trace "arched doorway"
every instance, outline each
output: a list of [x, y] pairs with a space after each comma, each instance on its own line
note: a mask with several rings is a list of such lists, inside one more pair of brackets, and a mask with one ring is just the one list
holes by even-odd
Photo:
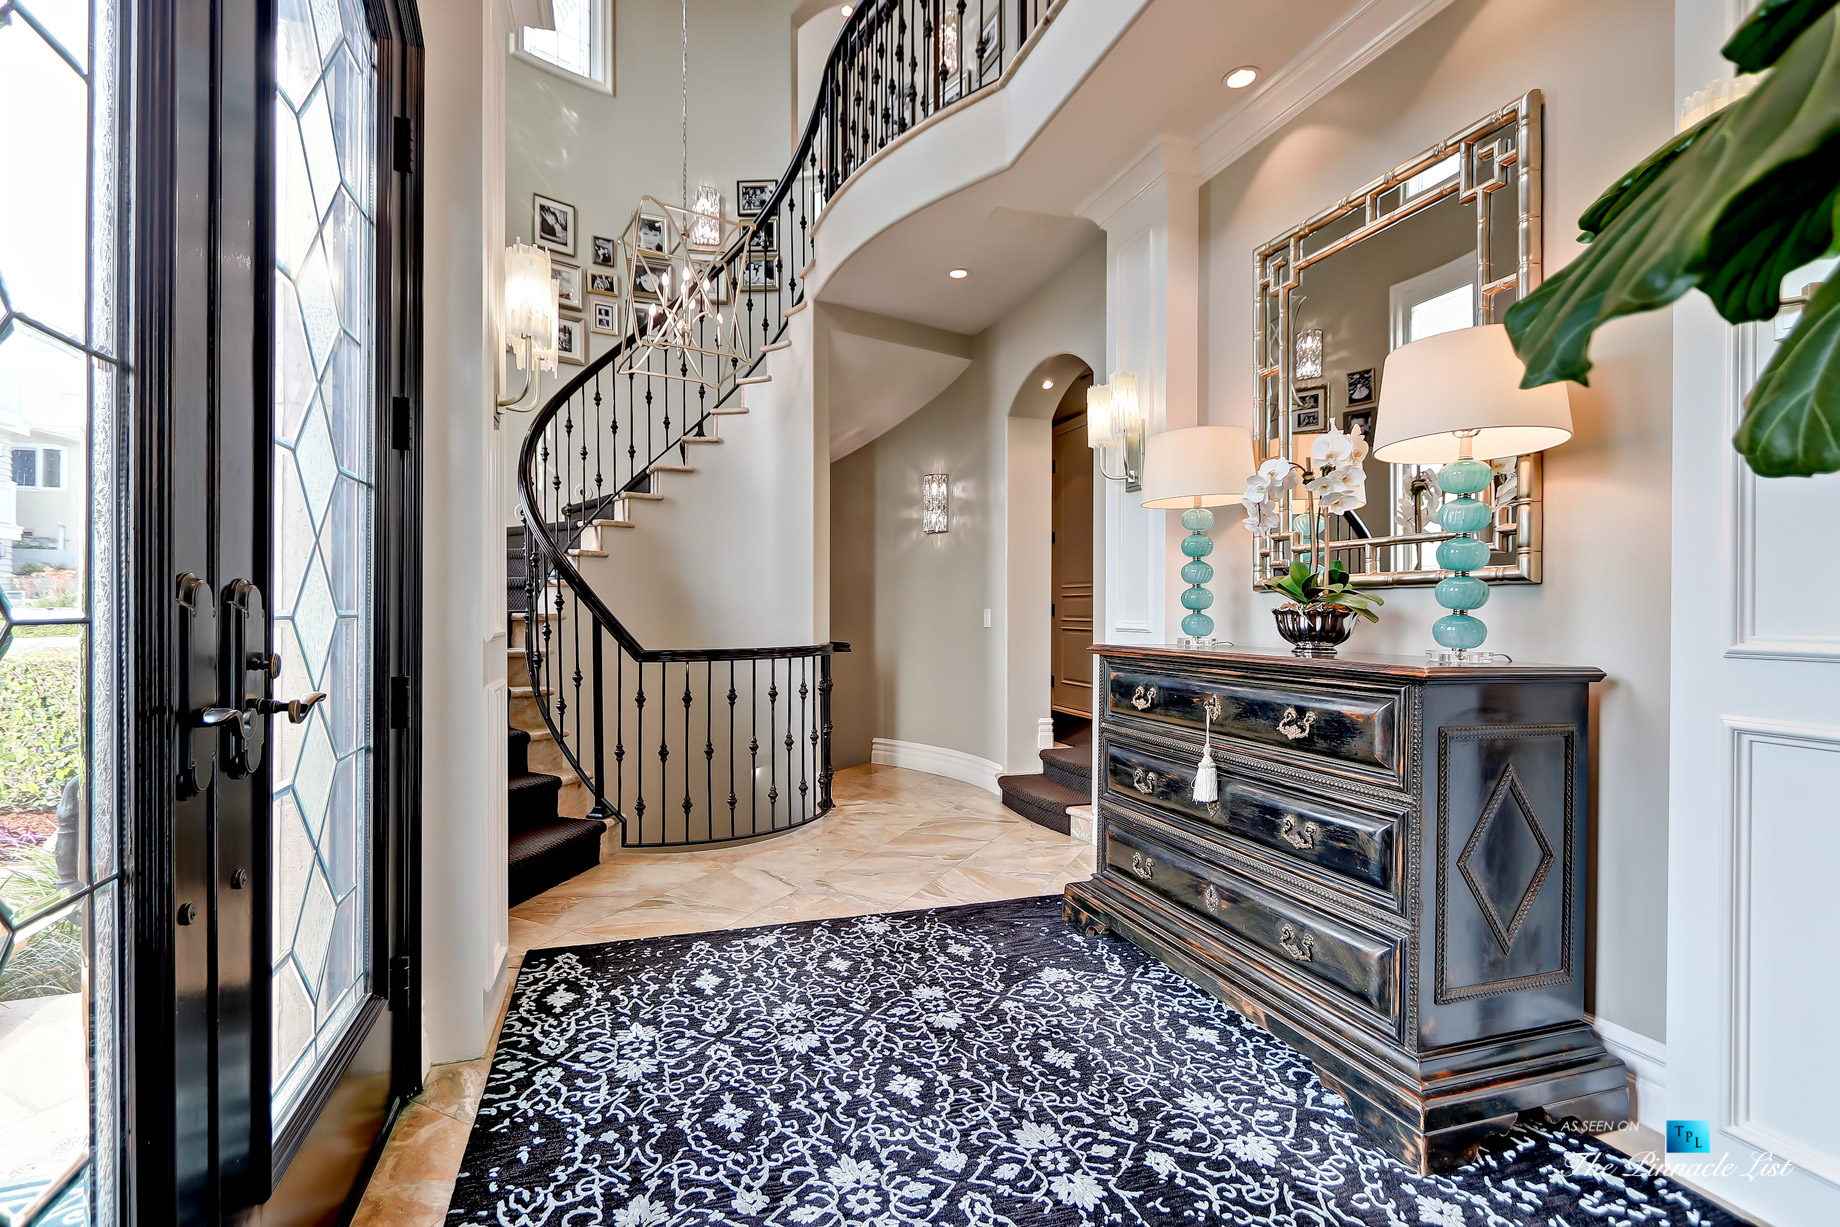
[[1094, 565], [1093, 532], [1094, 467], [1087, 441], [1086, 395], [1094, 377], [1088, 370], [1069, 381], [1052, 419], [1052, 523], [1050, 543], [1050, 640], [1052, 647], [1050, 702], [1055, 740], [1063, 743], [1089, 730], [1094, 707], [1090, 650], [1094, 640]]

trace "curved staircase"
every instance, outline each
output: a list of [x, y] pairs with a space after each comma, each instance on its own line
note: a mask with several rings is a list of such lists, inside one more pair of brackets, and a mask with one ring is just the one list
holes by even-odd
[[1089, 723], [1069, 736], [1068, 743], [1041, 750], [1039, 754], [1043, 769], [1041, 773], [998, 776], [999, 790], [1006, 806], [1037, 824], [1063, 834], [1070, 834], [1072, 822], [1070, 811], [1092, 803], [1092, 760], [1091, 727]]
[[[586, 364], [537, 410], [516, 462], [522, 526], [510, 534], [511, 763], [514, 881], [528, 886], [583, 867], [592, 827], [614, 826], [626, 847], [690, 846], [756, 837], [801, 826], [831, 809], [831, 657], [847, 644], [695, 649], [646, 649], [615, 613], [619, 576], [604, 590], [583, 576], [579, 560], [609, 557], [609, 533], [644, 529], [635, 508], [663, 499], [662, 482], [695, 474], [694, 453], [722, 443], [721, 419], [747, 413], [746, 391], [772, 381], [769, 361], [793, 346], [815, 253], [814, 229], [828, 201], [880, 150], [996, 81], [1053, 16], [1047, 0], [988, 0], [974, 9], [962, 0], [869, 0], [851, 13], [829, 55], [814, 108], [791, 162], [754, 224], [712, 262], [722, 311], [651, 312], [651, 323]], [[1000, 8], [1016, 25], [987, 42], [985, 12]]]

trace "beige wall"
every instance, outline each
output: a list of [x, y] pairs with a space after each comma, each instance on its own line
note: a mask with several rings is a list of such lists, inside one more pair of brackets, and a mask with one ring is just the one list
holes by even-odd
[[[1047, 425], [1059, 393], [1041, 393], [1031, 379], [1043, 363], [1065, 354], [1100, 370], [1104, 345], [1104, 246], [1096, 242], [1012, 313], [975, 338], [972, 364], [944, 393], [880, 438], [831, 467], [831, 633], [858, 646], [847, 665], [840, 663], [836, 696], [839, 729], [847, 713], [867, 726], [848, 733], [863, 748], [873, 736], [948, 748], [1022, 770], [1034, 770], [1035, 722], [1049, 714], [1048, 534], [1051, 491]], [[950, 532], [924, 535], [919, 526], [920, 478], [936, 471], [951, 475]]]
[[[1546, 246], [1549, 272], [1573, 257], [1574, 220], [1604, 187], [1673, 131], [1672, 6], [1667, 0], [1460, 0], [1208, 184], [1204, 194], [1208, 406], [1214, 422], [1241, 422], [1253, 398], [1250, 253], [1260, 244], [1468, 122], [1537, 86], [1546, 93]], [[1590, 994], [1591, 1007], [1608, 1020], [1657, 1038], [1665, 1035], [1668, 675], [1668, 625], [1661, 606], [1669, 582], [1671, 333], [1665, 314], [1618, 322], [1597, 336], [1592, 387], [1574, 397], [1575, 439], [1547, 454], [1545, 584], [1495, 590], [1486, 612], [1492, 647], [1524, 660], [1590, 664], [1610, 674], [1594, 691]], [[1361, 626], [1354, 641], [1363, 650], [1415, 654], [1430, 644], [1428, 626], [1438, 611], [1428, 590], [1391, 591], [1380, 627]], [[1279, 644], [1268, 610], [1276, 601], [1227, 578], [1215, 610], [1224, 635], [1240, 643]], [[1217, 530], [1222, 577], [1249, 573], [1248, 534], [1231, 523]]]

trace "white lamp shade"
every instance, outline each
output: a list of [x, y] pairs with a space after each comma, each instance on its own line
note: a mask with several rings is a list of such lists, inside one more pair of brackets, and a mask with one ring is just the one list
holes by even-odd
[[1147, 508], [1170, 509], [1197, 506], [1220, 506], [1239, 502], [1244, 493], [1246, 479], [1256, 469], [1251, 431], [1238, 426], [1201, 426], [1167, 431], [1147, 439], [1142, 484], [1142, 505]]
[[1109, 447], [1113, 442], [1113, 427], [1111, 409], [1111, 391], [1108, 386], [1094, 384], [1087, 389], [1086, 402], [1089, 447], [1096, 448]]
[[504, 325], [508, 338], [536, 340], [538, 349], [554, 346], [556, 329], [556, 296], [552, 281], [551, 259], [548, 250], [519, 243], [507, 248], [504, 257]]
[[1470, 441], [1470, 455], [1481, 460], [1538, 452], [1567, 441], [1573, 433], [1567, 384], [1558, 383], [1525, 390], [1519, 386], [1525, 372], [1502, 325], [1487, 325], [1439, 334], [1395, 349], [1385, 361], [1373, 456], [1386, 463], [1441, 464], [1460, 459], [1462, 444], [1455, 431], [1477, 431]]

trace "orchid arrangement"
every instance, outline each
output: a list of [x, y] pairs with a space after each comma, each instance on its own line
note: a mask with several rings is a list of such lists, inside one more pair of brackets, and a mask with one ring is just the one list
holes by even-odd
[[[1353, 511], [1365, 505], [1365, 462], [1370, 444], [1358, 426], [1351, 435], [1332, 426], [1311, 442], [1309, 469], [1283, 456], [1267, 460], [1246, 481], [1242, 501], [1247, 529], [1263, 539], [1282, 529], [1286, 494], [1302, 486], [1313, 504], [1309, 520], [1314, 524], [1318, 515]], [[1378, 621], [1372, 606], [1383, 604], [1382, 599], [1353, 589], [1345, 565], [1333, 561], [1320, 571], [1301, 560], [1294, 560], [1288, 573], [1271, 581], [1272, 587], [1300, 604], [1330, 604], [1343, 606], [1371, 621]]]

